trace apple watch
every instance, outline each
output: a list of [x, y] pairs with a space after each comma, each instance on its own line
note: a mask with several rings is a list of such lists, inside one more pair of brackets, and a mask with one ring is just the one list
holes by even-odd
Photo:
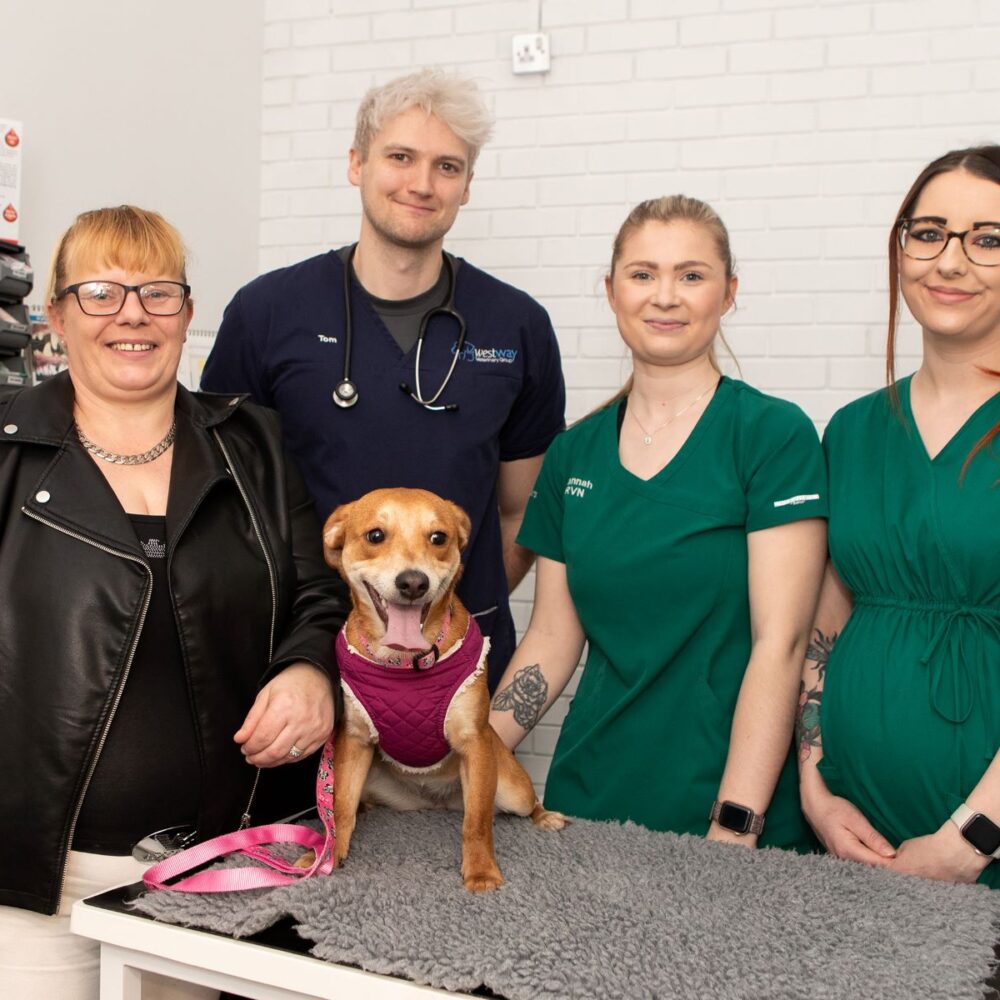
[[723, 828], [740, 835], [751, 834], [758, 835], [764, 830], [765, 818], [763, 814], [758, 814], [748, 807], [728, 800], [720, 802], [716, 800], [713, 804], [709, 819], [716, 822]]
[[975, 850], [977, 854], [994, 859], [1000, 857], [1000, 827], [985, 815], [975, 811], [963, 802], [954, 812], [950, 818], [960, 830], [962, 836]]

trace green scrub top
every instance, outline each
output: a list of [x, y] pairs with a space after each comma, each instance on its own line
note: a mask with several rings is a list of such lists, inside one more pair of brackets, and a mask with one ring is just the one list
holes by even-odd
[[[606, 408], [560, 435], [549, 447], [517, 541], [539, 554], [565, 564], [570, 592], [589, 644], [585, 668], [555, 749], [546, 787], [545, 805], [579, 817], [633, 821], [653, 829], [705, 835], [725, 764], [736, 702], [751, 650], [746, 533], [826, 514], [826, 477], [819, 438], [809, 419], [795, 405], [763, 394], [726, 376], [674, 460], [646, 482], [622, 468], [618, 447], [618, 407]], [[790, 753], [770, 806], [760, 843], [808, 849], [816, 844], [799, 809], [795, 756]]]
[[[977, 454], [962, 476], [963, 466], [974, 446], [1000, 419], [1000, 393], [983, 404], [932, 461], [913, 423], [909, 377], [898, 382], [901, 413], [892, 409], [886, 389], [863, 398], [837, 412], [824, 435], [830, 479], [830, 551], [835, 568], [854, 598], [854, 608], [828, 659], [820, 717], [824, 755], [819, 766], [830, 790], [854, 803], [892, 844], [936, 831], [976, 785], [1000, 746], [1000, 462], [990, 450]], [[979, 880], [1000, 888], [1000, 866], [992, 864]]]

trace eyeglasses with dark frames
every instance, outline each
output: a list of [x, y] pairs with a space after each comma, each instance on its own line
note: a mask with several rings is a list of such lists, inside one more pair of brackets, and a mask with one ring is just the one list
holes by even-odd
[[70, 294], [74, 295], [82, 311], [90, 316], [111, 316], [121, 312], [129, 292], [135, 292], [141, 305], [148, 314], [158, 316], [173, 316], [181, 312], [191, 292], [190, 285], [172, 281], [152, 281], [137, 285], [125, 285], [117, 282], [102, 280], [94, 280], [68, 285], [55, 294], [56, 301]]
[[990, 267], [1000, 265], [1000, 222], [978, 222], [971, 228], [962, 232], [950, 231], [945, 225], [946, 220], [935, 217], [901, 218], [898, 223], [898, 235], [900, 248], [905, 255], [916, 260], [933, 260], [943, 253], [952, 238], [957, 238], [968, 260], [973, 264]]

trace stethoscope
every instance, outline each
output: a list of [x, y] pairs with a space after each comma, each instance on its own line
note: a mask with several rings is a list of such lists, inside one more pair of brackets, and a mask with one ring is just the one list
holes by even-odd
[[[433, 307], [422, 316], [418, 332], [415, 363], [415, 391], [405, 382], [400, 382], [400, 389], [428, 411], [457, 412], [458, 404], [436, 404], [450, 382], [466, 339], [466, 323], [454, 306], [455, 284], [454, 264], [447, 253], [441, 253], [448, 278], [447, 293], [444, 305]], [[453, 351], [453, 358], [444, 379], [436, 392], [431, 397], [423, 397], [420, 379], [420, 365], [422, 348], [430, 320], [438, 315], [448, 316], [458, 324], [458, 336]], [[344, 333], [345, 345], [343, 377], [333, 390], [332, 399], [339, 407], [350, 408], [357, 403], [359, 395], [357, 385], [350, 378], [353, 326], [352, 287], [354, 278], [353, 259], [357, 245], [351, 247], [344, 268], [344, 280], [345, 314]]]

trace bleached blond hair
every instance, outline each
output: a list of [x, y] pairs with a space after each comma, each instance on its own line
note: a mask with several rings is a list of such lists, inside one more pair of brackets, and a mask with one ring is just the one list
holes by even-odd
[[468, 146], [470, 171], [482, 148], [491, 136], [494, 122], [476, 82], [469, 78], [446, 72], [438, 68], [424, 68], [370, 89], [364, 96], [358, 109], [353, 145], [363, 161], [367, 159], [372, 141], [390, 119], [414, 107], [440, 119]]

